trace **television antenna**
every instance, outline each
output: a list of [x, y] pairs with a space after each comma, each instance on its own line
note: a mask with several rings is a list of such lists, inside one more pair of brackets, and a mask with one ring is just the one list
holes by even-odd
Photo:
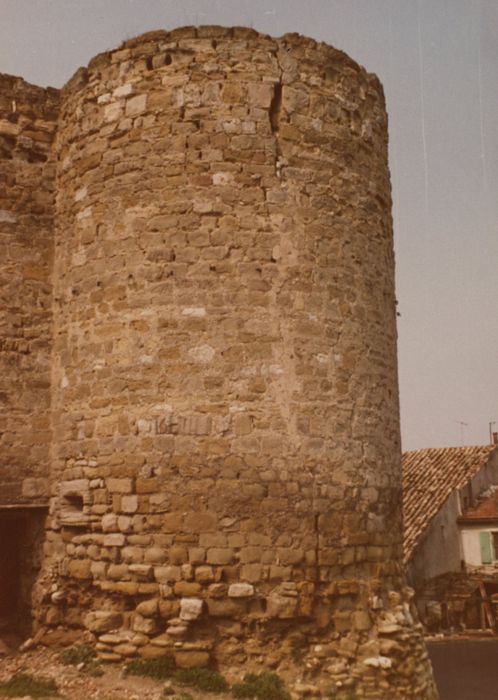
[[460, 425], [460, 440], [462, 447], [464, 444], [464, 430], [469, 424], [468, 422], [457, 420], [458, 421], [454, 421]]

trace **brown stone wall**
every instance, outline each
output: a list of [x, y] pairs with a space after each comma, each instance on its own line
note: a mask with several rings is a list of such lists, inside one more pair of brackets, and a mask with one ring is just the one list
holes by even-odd
[[0, 75], [0, 505], [46, 501], [48, 497], [50, 422], [49, 407], [50, 399], [51, 293], [50, 279], [53, 243], [54, 166], [50, 161], [49, 151], [56, 125], [58, 105], [58, 90], [39, 88], [13, 76]]
[[346, 688], [364, 698], [435, 698], [419, 627], [413, 620], [401, 570], [400, 461], [395, 345], [396, 337], [386, 119], [381, 84], [342, 53], [294, 34], [275, 40], [247, 29], [204, 28], [151, 33], [96, 58], [65, 87], [56, 142], [58, 187], [54, 293], [53, 418], [54, 429], [52, 518], [45, 548], [51, 596], [44, 578], [40, 584], [39, 624], [86, 625], [104, 659], [169, 654], [182, 666], [215, 662], [253, 669], [268, 664], [297, 676], [293, 659], [301, 658], [325, 695]]

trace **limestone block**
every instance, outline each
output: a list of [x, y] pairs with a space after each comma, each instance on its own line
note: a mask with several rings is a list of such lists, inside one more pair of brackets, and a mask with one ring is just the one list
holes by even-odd
[[84, 625], [90, 632], [97, 633], [107, 632], [119, 628], [122, 623], [122, 614], [112, 611], [94, 611], [87, 614], [84, 619]]
[[203, 548], [189, 548], [188, 553], [189, 562], [192, 564], [200, 564], [204, 563], [206, 555], [206, 550]]
[[113, 649], [113, 652], [121, 656], [126, 657], [132, 657], [136, 655], [138, 647], [134, 645], [127, 643], [117, 644]]
[[370, 616], [367, 611], [360, 611], [362, 610], [353, 612], [353, 622], [355, 629], [360, 630], [368, 630], [372, 627], [372, 622]]
[[145, 550], [144, 557], [144, 561], [147, 563], [156, 564], [165, 562], [167, 559], [167, 551], [160, 547], [150, 547]]
[[25, 498], [37, 498], [43, 501], [49, 494], [49, 483], [47, 478], [25, 478], [22, 483], [22, 496]]
[[67, 567], [68, 575], [74, 578], [79, 579], [88, 579], [92, 578], [91, 568], [92, 564], [91, 560], [85, 560], [73, 559], [68, 562]]
[[61, 497], [65, 497], [71, 495], [81, 495], [87, 493], [89, 489], [89, 479], [72, 479], [74, 480], [62, 481], [60, 485], [60, 493]]
[[209, 566], [198, 566], [195, 570], [195, 579], [200, 583], [209, 583], [214, 581], [215, 577], [213, 568]]
[[[127, 516], [120, 515], [117, 519], [117, 525], [119, 530], [124, 533], [128, 533], [133, 531], [133, 521], [131, 517]], [[123, 497], [122, 502], [125, 497]]]
[[174, 546], [169, 549], [169, 560], [173, 565], [184, 564], [188, 559], [188, 553], [185, 547]]
[[158, 632], [158, 621], [154, 618], [146, 618], [136, 612], [133, 617], [132, 626], [132, 630], [135, 632], [146, 634], [146, 635], [155, 634]]
[[108, 513], [103, 515], [101, 521], [102, 528], [103, 532], [115, 532], [117, 528], [117, 515], [113, 513]]
[[107, 488], [110, 493], [129, 494], [133, 492], [133, 479], [129, 478], [114, 478], [110, 477], [106, 479], [106, 484]]
[[199, 582], [179, 581], [174, 584], [174, 591], [175, 595], [182, 596], [195, 596], [199, 594], [201, 590], [201, 586]]
[[206, 601], [210, 617], [234, 617], [236, 618], [245, 612], [245, 608], [241, 604], [245, 599], [241, 599], [236, 603], [234, 599], [228, 599], [208, 598]]
[[229, 548], [221, 548], [211, 548], [207, 550], [206, 560], [208, 564], [220, 565], [224, 565], [229, 564], [233, 561], [234, 557], [234, 553], [233, 549]]
[[125, 110], [126, 116], [134, 117], [144, 112], [146, 108], [147, 100], [147, 95], [143, 94], [126, 99], [126, 105]]
[[151, 644], [147, 644], [139, 648], [138, 653], [140, 657], [145, 659], [160, 658], [171, 654], [167, 648]]
[[287, 588], [284, 583], [271, 591], [267, 599], [267, 613], [268, 617], [274, 617], [282, 619], [289, 619], [296, 616], [298, 604], [298, 600], [296, 592], [291, 589]]
[[142, 580], [147, 580], [151, 578], [153, 574], [153, 569], [151, 565], [143, 564], [130, 564], [128, 567], [129, 572], [134, 576]]
[[133, 92], [133, 83], [124, 83], [113, 90], [112, 96], [117, 97], [125, 97], [131, 95]]
[[138, 508], [138, 495], [123, 495], [121, 499], [121, 512], [128, 513], [132, 514], [137, 512]]
[[120, 533], [113, 533], [111, 534], [106, 534], [103, 539], [103, 545], [106, 547], [122, 547], [125, 543], [125, 536]]
[[[259, 564], [247, 564], [241, 567], [241, 577], [246, 581], [252, 584], [257, 583], [263, 579], [267, 577], [267, 572], [268, 568], [264, 567]], [[281, 578], [288, 578], [288, 576], [284, 576]]]
[[203, 607], [203, 603], [202, 599], [196, 598], [182, 598], [180, 605], [180, 620], [196, 620], [201, 616]]
[[214, 598], [222, 598], [227, 595], [228, 589], [227, 585], [223, 583], [215, 583], [210, 585], [208, 589], [208, 593], [209, 597]]
[[139, 603], [136, 608], [136, 612], [145, 617], [155, 617], [158, 612], [158, 606], [159, 600], [156, 598], [150, 600]]
[[198, 668], [207, 666], [210, 660], [209, 653], [205, 651], [189, 650], [175, 650], [174, 657], [176, 665], [180, 668]]
[[169, 619], [178, 615], [180, 609], [180, 605], [179, 601], [175, 600], [166, 600], [160, 599], [159, 604], [159, 613], [161, 618], [169, 620]]
[[362, 661], [367, 666], [375, 668], [390, 669], [392, 666], [392, 660], [388, 657], [379, 655], [375, 657], [370, 657]]
[[111, 563], [108, 568], [107, 573], [107, 577], [112, 580], [120, 581], [129, 580], [130, 578], [128, 567], [128, 565], [124, 564], [113, 564]]
[[121, 557], [123, 562], [131, 564], [138, 564], [143, 563], [144, 551], [141, 547], [135, 546], [126, 546], [121, 549]]
[[252, 597], [254, 594], [254, 586], [248, 583], [234, 583], [229, 586], [228, 592], [228, 596], [232, 598], [243, 598]]
[[162, 584], [167, 583], [175, 582], [180, 580], [181, 576], [181, 568], [178, 566], [163, 566], [161, 567], [154, 567], [154, 576], [157, 582]]
[[92, 561], [91, 566], [91, 574], [94, 579], [98, 579], [102, 580], [106, 578], [107, 568], [108, 565], [104, 562], [100, 561]]
[[118, 102], [111, 102], [105, 106], [104, 111], [104, 120], [107, 122], [111, 122], [116, 121], [121, 118], [122, 114], [122, 105]]
[[[14, 213], [10, 211], [2, 209], [0, 209], [0, 223], [16, 223], [17, 221], [17, 215]], [[16, 128], [15, 124], [10, 126]]]

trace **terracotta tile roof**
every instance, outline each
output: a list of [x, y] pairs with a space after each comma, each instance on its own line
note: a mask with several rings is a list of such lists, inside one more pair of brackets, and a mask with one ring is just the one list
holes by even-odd
[[488, 456], [496, 448], [495, 444], [485, 446], [437, 448], [423, 449], [404, 453], [402, 457], [403, 479], [404, 546], [405, 561], [409, 560], [431, 520], [438, 512], [452, 491], [463, 487], [481, 468], [488, 460]]

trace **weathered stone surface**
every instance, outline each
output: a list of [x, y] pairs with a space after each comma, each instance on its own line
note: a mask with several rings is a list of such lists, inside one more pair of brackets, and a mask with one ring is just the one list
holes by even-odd
[[84, 619], [85, 627], [92, 632], [97, 633], [105, 632], [120, 628], [122, 621], [122, 614], [115, 612], [99, 611], [95, 611], [87, 614]]
[[157, 634], [159, 629], [158, 622], [155, 618], [151, 618], [145, 617], [138, 613], [134, 613], [133, 619], [132, 628], [134, 632], [142, 633], [148, 635], [152, 635]]
[[254, 595], [254, 586], [250, 584], [246, 583], [236, 583], [230, 585], [228, 591], [228, 596], [234, 598], [243, 598], [250, 597]]
[[[413, 617], [402, 571], [395, 309], [385, 107], [380, 83], [338, 50], [295, 35], [274, 39], [250, 30], [212, 27], [153, 33], [127, 42], [121, 49], [102, 54], [58, 92], [36, 88], [9, 76], [0, 76], [0, 136], [2, 140], [0, 208], [2, 292], [8, 309], [0, 328], [1, 402], [5, 405], [0, 476], [4, 499], [14, 503], [51, 497], [42, 570], [33, 598], [38, 624], [75, 624], [93, 605], [123, 608], [119, 625], [143, 641], [98, 642], [100, 655], [113, 659], [133, 653], [151, 657], [170, 649], [145, 641], [166, 631], [181, 666], [207, 664], [207, 650], [185, 647], [209, 636], [217, 659], [234, 667], [259, 656], [275, 668], [289, 656], [292, 634], [307, 626], [302, 648], [320, 692], [341, 687], [364, 698], [433, 700], [435, 696], [419, 628]], [[109, 631], [108, 623], [95, 612], [89, 623], [97, 633]], [[252, 633], [259, 624], [272, 628], [265, 645]], [[70, 605], [44, 602], [58, 589]], [[377, 638], [395, 643], [388, 650], [367, 646]], [[307, 640], [318, 636], [329, 655]], [[393, 674], [382, 659], [392, 659]]]
[[196, 598], [182, 598], [180, 605], [180, 619], [185, 620], [196, 620], [201, 616], [203, 607], [203, 600]]
[[188, 651], [180, 650], [174, 652], [174, 659], [177, 666], [181, 668], [198, 668], [207, 666], [209, 662], [209, 653], [204, 651], [194, 651], [196, 650]]

